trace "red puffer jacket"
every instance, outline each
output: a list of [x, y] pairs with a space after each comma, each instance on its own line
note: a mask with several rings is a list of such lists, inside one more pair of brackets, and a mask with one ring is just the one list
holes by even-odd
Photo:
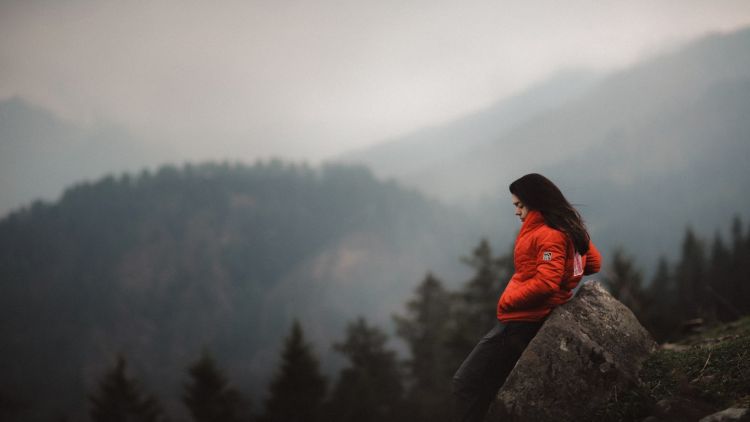
[[553, 308], [568, 301], [572, 296], [572, 290], [577, 286], [583, 275], [596, 273], [600, 270], [601, 257], [594, 245], [590, 243], [588, 252], [583, 256], [576, 253], [572, 242], [565, 233], [547, 226], [541, 213], [533, 210], [528, 212], [516, 241], [514, 252], [515, 272], [499, 300], [497, 308], [497, 318], [501, 321], [539, 321], [546, 317]]

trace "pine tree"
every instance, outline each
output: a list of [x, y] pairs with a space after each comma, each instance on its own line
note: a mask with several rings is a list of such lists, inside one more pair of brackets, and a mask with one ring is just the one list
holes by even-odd
[[719, 233], [717, 232], [712, 243], [710, 259], [708, 267], [708, 273], [706, 279], [706, 289], [711, 296], [715, 304], [717, 318], [723, 321], [727, 321], [736, 319], [742, 316], [741, 312], [733, 302], [733, 298], [736, 294], [733, 288], [734, 281], [731, 274], [732, 260], [731, 252], [725, 245]]
[[738, 258], [744, 248], [745, 244], [743, 237], [743, 228], [742, 222], [739, 216], [734, 216], [731, 227], [732, 243], [732, 254], [734, 259]]
[[295, 321], [292, 326], [291, 331], [285, 342], [280, 368], [270, 383], [270, 395], [265, 404], [265, 409], [262, 418], [263, 422], [313, 422], [321, 420], [321, 406], [326, 393], [326, 380], [320, 372], [319, 363], [312, 350], [311, 346], [305, 341], [303, 331], [299, 323]]
[[648, 300], [645, 315], [641, 321], [644, 325], [654, 336], [658, 341], [664, 341], [671, 338], [680, 323], [674, 311], [676, 304], [674, 279], [670, 270], [668, 261], [662, 255], [658, 262], [656, 271], [647, 290], [647, 294]]
[[690, 319], [709, 316], [708, 311], [709, 304], [706, 286], [706, 259], [703, 244], [695, 235], [692, 229], [688, 227], [683, 241], [681, 258], [676, 268], [675, 277], [677, 289], [678, 307], [675, 311], [679, 313], [683, 321]]
[[461, 290], [456, 293], [452, 301], [452, 325], [449, 345], [455, 360], [460, 364], [461, 360], [470, 352], [478, 340], [496, 324], [496, 308], [498, 299], [514, 271], [513, 256], [512, 252], [499, 258], [494, 258], [490, 245], [483, 238], [470, 257], [461, 260], [475, 271], [473, 277], [464, 284]]
[[345, 341], [333, 345], [334, 349], [344, 355], [349, 360], [349, 366], [342, 370], [332, 396], [329, 406], [330, 420], [345, 422], [351, 421], [364, 422], [394, 421], [403, 420], [403, 388], [395, 352], [386, 348], [387, 336], [376, 327], [370, 327], [363, 318], [359, 318], [356, 322], [349, 324]]
[[626, 254], [622, 248], [617, 248], [613, 255], [610, 271], [605, 280], [610, 291], [613, 296], [629, 308], [635, 315], [641, 319], [644, 317], [644, 311], [646, 306], [642, 284], [642, 274], [635, 266], [633, 259]]
[[153, 422], [162, 420], [162, 411], [156, 399], [152, 396], [146, 396], [141, 392], [137, 382], [126, 375], [126, 361], [121, 355], [117, 360], [115, 367], [105, 374], [99, 385], [99, 389], [97, 393], [89, 397], [91, 403], [90, 416], [96, 422], [134, 422], [138, 421]]
[[462, 309], [467, 313], [464, 317], [471, 321], [473, 327], [465, 327], [474, 331], [474, 340], [483, 335], [494, 326], [496, 319], [496, 310], [497, 302], [501, 292], [513, 273], [512, 256], [507, 256], [496, 259], [488, 242], [483, 238], [479, 245], [475, 248], [471, 257], [461, 260], [475, 271], [474, 276], [466, 282], [460, 293], [461, 299], [465, 305]]
[[741, 314], [750, 314], [750, 278], [749, 274], [750, 262], [750, 224], [746, 237], [743, 233], [743, 225], [739, 216], [735, 216], [731, 227], [732, 237], [731, 261], [728, 278], [730, 282], [728, 287], [731, 291], [734, 306], [739, 310]]
[[745, 315], [750, 314], [750, 225], [748, 225], [747, 233], [742, 243], [741, 241], [741, 248], [735, 252], [737, 259], [737, 267], [733, 277], [736, 281], [738, 305], [740, 305], [740, 308]]
[[407, 401], [414, 407], [412, 420], [421, 421], [434, 420], [447, 414], [450, 401], [450, 379], [458, 364], [448, 345], [451, 333], [450, 324], [456, 322], [451, 319], [451, 294], [443, 288], [443, 284], [429, 273], [415, 291], [415, 297], [406, 304], [407, 311], [405, 316], [398, 315], [394, 316], [398, 334], [409, 346], [411, 356], [407, 363], [410, 385]]
[[191, 380], [184, 385], [183, 401], [190, 411], [194, 422], [210, 422], [217, 421], [230, 422], [248, 419], [247, 415], [249, 411], [241, 394], [234, 388], [230, 386], [226, 377], [219, 369], [210, 354], [204, 351], [200, 359], [191, 365], [189, 369]]

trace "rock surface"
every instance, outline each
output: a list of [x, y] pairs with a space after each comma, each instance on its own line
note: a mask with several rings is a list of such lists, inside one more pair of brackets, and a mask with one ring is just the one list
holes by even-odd
[[699, 422], [725, 422], [730, 421], [741, 422], [750, 421], [750, 409], [744, 408], [729, 408], [724, 410], [702, 418]]
[[500, 391], [487, 417], [487, 421], [574, 421], [596, 420], [596, 411], [609, 402], [618, 400], [618, 395], [635, 385], [640, 365], [657, 346], [649, 333], [644, 329], [630, 310], [614, 298], [598, 282], [588, 282], [583, 284], [575, 297], [567, 303], [555, 309], [526, 349]]

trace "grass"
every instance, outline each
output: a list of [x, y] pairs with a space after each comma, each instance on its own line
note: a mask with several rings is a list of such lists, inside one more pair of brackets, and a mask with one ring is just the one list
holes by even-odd
[[664, 345], [646, 360], [639, 375], [640, 384], [626, 393], [616, 402], [611, 403], [597, 415], [601, 420], [618, 421], [640, 421], [653, 414], [657, 402], [665, 399], [679, 402], [688, 414], [710, 413], [730, 407], [750, 407], [750, 316], [734, 322], [716, 326], [699, 334], [688, 337], [675, 344]]

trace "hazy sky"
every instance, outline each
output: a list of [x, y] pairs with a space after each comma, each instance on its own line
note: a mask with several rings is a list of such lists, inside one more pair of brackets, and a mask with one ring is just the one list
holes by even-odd
[[314, 161], [470, 112], [518, 91], [564, 68], [617, 69], [711, 31], [728, 31], [750, 24], [750, 1], [685, 0], [553, 1], [323, 1], [9, 1], [0, 0], [0, 100], [16, 95], [80, 124], [108, 123], [124, 127], [139, 138], [172, 144], [187, 158], [233, 158], [246, 160], [270, 155]]

